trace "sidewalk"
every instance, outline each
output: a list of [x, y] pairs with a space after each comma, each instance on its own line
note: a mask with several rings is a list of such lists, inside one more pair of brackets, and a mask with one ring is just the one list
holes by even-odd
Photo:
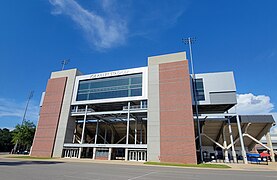
[[[144, 162], [131, 161], [117, 160], [93, 160], [89, 158], [84, 158], [80, 159], [74, 158], [59, 158], [41, 159], [37, 158], [39, 159], [33, 158], [35, 159], [29, 158], [16, 158], [16, 156], [24, 156], [26, 155], [18, 154], [20, 155], [14, 154], [10, 154], [6, 153], [4, 154], [0, 154], [0, 161], [2, 158], [9, 159], [24, 161], [55, 161], [64, 162], [68, 162], [89, 163], [93, 163], [110, 164], [133, 165], [145, 165]], [[26, 157], [28, 156], [27, 154]]]
[[275, 162], [276, 163], [269, 162], [268, 165], [262, 164], [249, 164], [251, 163], [247, 164], [239, 163], [240, 164], [234, 163], [226, 163], [226, 165], [230, 166], [232, 170], [236, 170], [251, 171], [277, 171], [277, 163]]
[[[1, 158], [6, 158], [15, 160], [26, 161], [57, 161], [61, 162], [80, 163], [91, 163], [110, 164], [130, 165], [143, 166], [154, 166], [152, 165], [145, 165], [144, 162], [129, 161], [119, 160], [111, 160], [113, 161], [106, 160], [102, 160], [82, 159], [59, 158], [47, 159], [33, 159], [13, 158], [9, 158], [9, 156], [15, 156], [13, 157], [19, 156], [23, 156], [21, 155], [20, 155], [0, 154], [0, 160], [1, 162]], [[250, 171], [277, 171], [277, 162], [273, 163], [269, 162], [269, 164], [268, 165], [260, 164], [256, 164], [230, 163], [225, 163], [232, 168], [226, 169], [219, 169], [213, 168], [213, 170], [231, 170]], [[164, 167], [183, 168], [193, 168], [195, 167], [185, 167], [167, 166], [157, 166], [160, 167]], [[196, 167], [195, 168], [200, 169], [207, 169], [205, 168], [200, 168]], [[218, 164], [226, 164], [224, 163], [215, 163]]]

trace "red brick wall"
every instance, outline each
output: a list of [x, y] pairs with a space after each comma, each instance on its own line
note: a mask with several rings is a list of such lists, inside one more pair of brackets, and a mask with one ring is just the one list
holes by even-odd
[[44, 157], [52, 157], [53, 148], [55, 141], [56, 134], [59, 121], [60, 113], [62, 105], [64, 93], [66, 85], [67, 78], [65, 77], [61, 77], [63, 78], [59, 78], [49, 79], [48, 82], [43, 103], [40, 113], [40, 116], [39, 121], [32, 148], [31, 156]]
[[194, 125], [193, 119], [192, 104], [190, 82], [189, 72], [188, 67], [188, 63], [185, 59], [184, 61], [160, 64], [159, 67], [159, 81], [160, 85], [159, 89], [160, 93], [160, 158], [161, 162], [172, 162], [181, 163], [196, 164], [197, 162], [195, 142]]

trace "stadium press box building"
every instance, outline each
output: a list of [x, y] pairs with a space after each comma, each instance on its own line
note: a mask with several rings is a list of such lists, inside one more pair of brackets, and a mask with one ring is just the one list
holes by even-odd
[[[189, 72], [189, 67], [185, 52], [149, 57], [147, 67], [129, 69], [84, 75], [76, 69], [65, 70], [52, 73], [47, 85], [46, 90], [42, 98], [40, 116], [30, 156], [49, 157], [80, 158], [102, 159], [109, 160], [123, 159], [133, 161], [154, 161], [188, 163], [193, 164], [197, 163], [197, 151], [199, 144], [197, 130], [197, 123], [195, 123], [195, 103], [193, 93], [192, 78]], [[222, 72], [216, 73], [196, 74], [196, 94], [201, 128], [202, 144], [208, 152], [217, 142], [223, 148], [225, 155], [232, 151], [223, 145], [226, 141], [221, 135], [223, 125], [234, 122], [232, 118], [239, 116], [230, 115], [226, 120], [209, 121], [208, 114], [225, 113], [237, 103], [234, 77], [232, 72]], [[262, 135], [269, 131], [273, 122], [268, 122], [265, 129]], [[237, 126], [233, 125], [233, 133], [238, 134]], [[229, 137], [226, 144], [233, 142]], [[251, 135], [258, 139], [260, 135]], [[246, 148], [251, 145], [245, 143]], [[232, 146], [234, 153], [236, 147]]]

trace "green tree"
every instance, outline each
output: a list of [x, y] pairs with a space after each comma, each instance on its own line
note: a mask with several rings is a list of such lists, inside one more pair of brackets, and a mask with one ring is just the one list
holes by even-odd
[[15, 148], [23, 151], [24, 150], [29, 150], [32, 145], [33, 140], [35, 133], [36, 127], [34, 123], [29, 121], [23, 121], [25, 122], [21, 125], [18, 124], [12, 132], [12, 142], [15, 144], [17, 144], [17, 148]]
[[10, 152], [13, 147], [12, 142], [12, 134], [10, 130], [6, 128], [2, 128], [4, 129], [0, 129], [0, 152]]

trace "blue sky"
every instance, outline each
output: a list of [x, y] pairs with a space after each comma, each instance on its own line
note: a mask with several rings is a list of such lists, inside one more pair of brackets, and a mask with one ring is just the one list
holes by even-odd
[[44, 90], [51, 71], [61, 70], [61, 60], [70, 58], [70, 62], [65, 68], [77, 68], [84, 73], [91, 73], [143, 66], [147, 66], [147, 56], [163, 54], [187, 50], [187, 46], [182, 43], [181, 39], [189, 36], [196, 37], [198, 41], [193, 45], [195, 72], [234, 71], [240, 101], [241, 113], [273, 113], [277, 111], [277, 85], [276, 80], [277, 74], [276, 70], [277, 64], [277, 1], [273, 0], [262, 1], [254, 0], [217, 0], [209, 1], [201, 0], [197, 1], [189, 0], [153, 0], [149, 1], [143, 0], [139, 1], [131, 0], [96, 0], [92, 1], [82, 0], [34, 0], [22, 1], [10, 0], [1, 2], [0, 11], [0, 59], [1, 63], [0, 80], [0, 127], [12, 127], [21, 122], [23, 111], [28, 95], [32, 89], [35, 93], [28, 110], [27, 119], [37, 122], [38, 106], [41, 94]]

